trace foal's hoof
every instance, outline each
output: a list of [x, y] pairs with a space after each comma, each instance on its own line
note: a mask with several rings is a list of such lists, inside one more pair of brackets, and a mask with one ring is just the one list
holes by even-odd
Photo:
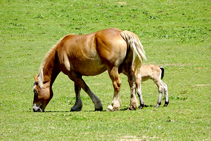
[[167, 107], [169, 103], [170, 102], [165, 102], [164, 107]]
[[139, 106], [139, 109], [144, 109], [142, 108], [146, 105], [142, 104]]
[[160, 105], [158, 103], [155, 107], [155, 108], [159, 108]]

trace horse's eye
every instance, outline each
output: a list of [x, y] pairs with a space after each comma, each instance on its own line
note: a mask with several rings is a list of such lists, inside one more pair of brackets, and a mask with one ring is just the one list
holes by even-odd
[[34, 95], [37, 95], [38, 93], [38, 91], [36, 90], [34, 90]]

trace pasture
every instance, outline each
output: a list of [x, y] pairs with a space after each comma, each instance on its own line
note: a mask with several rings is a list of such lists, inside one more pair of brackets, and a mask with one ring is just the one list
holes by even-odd
[[[38, 0], [34, 1], [26, 0], [0, 0], [0, 19], [0, 108], [0, 140], [120, 140], [207, 140], [211, 140], [211, 22], [211, 1], [205, 0], [180, 0], [174, 1], [162, 0], [135, 1], [131, 0], [119, 1], [115, 0], [91, 1], [75, 0], [70, 1], [62, 0]], [[91, 89], [101, 100], [103, 104], [103, 112], [95, 112], [93, 103], [86, 93], [82, 90], [81, 97], [82, 95], [83, 109], [79, 112], [69, 112], [75, 101], [74, 84], [68, 77], [61, 73], [57, 78], [53, 86], [54, 96], [46, 108], [44, 113], [34, 113], [32, 109], [33, 96], [32, 87], [34, 80], [33, 76], [38, 72], [41, 63], [46, 54], [54, 44], [65, 35], [70, 33], [77, 34], [86, 34], [110, 27], [114, 27], [124, 30], [128, 30], [136, 34], [142, 43], [146, 52], [147, 60], [142, 64], [154, 64], [163, 66], [165, 70], [164, 81], [168, 86], [170, 104], [164, 108], [164, 98], [162, 104], [159, 108], [155, 108], [158, 96], [157, 86], [149, 80], [142, 84], [142, 92], [144, 101], [147, 106], [140, 110], [131, 111], [125, 110], [129, 107], [130, 91], [126, 77], [122, 74], [120, 75], [122, 81], [120, 98], [122, 107], [120, 111], [114, 112], [106, 112], [107, 106], [111, 103], [113, 96], [113, 88], [107, 72], [97, 76], [87, 77], [83, 77], [86, 83]]]

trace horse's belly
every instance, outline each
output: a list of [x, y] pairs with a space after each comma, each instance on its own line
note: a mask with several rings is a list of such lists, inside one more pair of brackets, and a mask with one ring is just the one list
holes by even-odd
[[100, 61], [92, 60], [88, 60], [86, 61], [82, 61], [81, 63], [81, 61], [76, 64], [74, 62], [74, 67], [75, 71], [79, 72], [81, 74], [86, 76], [90, 76], [97, 75], [102, 73], [106, 70], [106, 66]]

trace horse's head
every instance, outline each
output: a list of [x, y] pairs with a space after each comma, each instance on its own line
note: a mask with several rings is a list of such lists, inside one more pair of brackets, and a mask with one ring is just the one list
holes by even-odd
[[33, 107], [33, 111], [36, 112], [44, 112], [44, 110], [48, 103], [52, 97], [52, 94], [49, 86], [49, 82], [44, 82], [43, 72], [41, 70], [41, 72], [38, 76], [34, 76], [35, 81], [33, 87], [34, 96]]

